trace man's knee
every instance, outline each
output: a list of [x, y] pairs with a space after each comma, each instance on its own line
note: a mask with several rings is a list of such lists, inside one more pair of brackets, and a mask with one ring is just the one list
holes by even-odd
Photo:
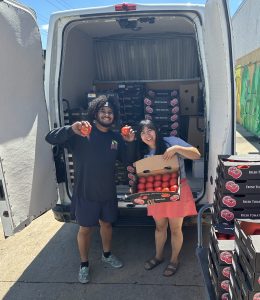
[[91, 232], [91, 227], [86, 227], [80, 226], [79, 229], [79, 234], [85, 235], [89, 235]]
[[112, 227], [111, 223], [100, 220], [99, 219], [100, 226], [105, 229], [111, 229]]

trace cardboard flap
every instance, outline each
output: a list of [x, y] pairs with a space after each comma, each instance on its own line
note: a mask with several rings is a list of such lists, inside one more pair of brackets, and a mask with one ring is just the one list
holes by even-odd
[[175, 155], [169, 160], [164, 160], [162, 155], [155, 155], [150, 157], [139, 160], [135, 162], [136, 168], [136, 172], [138, 176], [148, 176], [152, 174], [160, 174], [172, 172], [175, 172], [179, 170], [179, 162], [177, 156]]

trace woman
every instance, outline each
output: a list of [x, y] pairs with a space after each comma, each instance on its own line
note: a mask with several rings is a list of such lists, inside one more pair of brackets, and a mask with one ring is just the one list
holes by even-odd
[[139, 142], [139, 151], [140, 157], [147, 157], [153, 155], [162, 155], [165, 160], [172, 158], [176, 154], [178, 155], [180, 164], [181, 189], [180, 196], [180, 201], [174, 202], [166, 202], [153, 204], [147, 206], [148, 215], [153, 217], [156, 223], [155, 236], [155, 242], [156, 252], [154, 257], [145, 262], [144, 266], [146, 270], [151, 270], [163, 261], [163, 251], [165, 243], [167, 239], [167, 229], [169, 224], [171, 235], [171, 243], [172, 251], [170, 261], [163, 273], [164, 276], [172, 276], [177, 271], [179, 264], [178, 256], [182, 246], [183, 242], [182, 226], [184, 217], [187, 216], [196, 215], [197, 213], [191, 190], [185, 177], [184, 161], [183, 158], [186, 158], [194, 160], [200, 158], [200, 154], [198, 150], [181, 139], [176, 137], [170, 137], [162, 138], [153, 122], [149, 120], [144, 120], [139, 123], [139, 128], [137, 134], [137, 138]]

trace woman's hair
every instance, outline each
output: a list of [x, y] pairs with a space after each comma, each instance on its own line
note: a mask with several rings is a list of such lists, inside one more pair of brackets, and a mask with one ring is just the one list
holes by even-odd
[[148, 145], [143, 142], [141, 138], [141, 133], [144, 129], [145, 127], [149, 129], [154, 130], [156, 135], [155, 145], [156, 149], [155, 154], [158, 155], [162, 154], [166, 151], [167, 147], [166, 143], [164, 140], [155, 124], [150, 120], [142, 120], [138, 125], [137, 134], [138, 148], [139, 158], [142, 158], [149, 153], [149, 149]]
[[[112, 96], [108, 96], [108, 97], [104, 95], [100, 95], [100, 96], [96, 98], [89, 103], [87, 114], [87, 119], [92, 125], [97, 116], [98, 111], [103, 107], [105, 106], [109, 106], [113, 111], [114, 115], [114, 119], [113, 124], [117, 123], [119, 116], [119, 111], [116, 98]], [[108, 102], [108, 105], [105, 104]]]

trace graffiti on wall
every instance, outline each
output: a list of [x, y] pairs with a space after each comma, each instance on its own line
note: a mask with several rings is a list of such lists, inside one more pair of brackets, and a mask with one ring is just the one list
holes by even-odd
[[235, 74], [236, 80], [236, 111], [237, 109], [236, 118], [237, 122], [255, 135], [260, 136], [260, 62], [256, 62], [245, 65], [237, 65]]

